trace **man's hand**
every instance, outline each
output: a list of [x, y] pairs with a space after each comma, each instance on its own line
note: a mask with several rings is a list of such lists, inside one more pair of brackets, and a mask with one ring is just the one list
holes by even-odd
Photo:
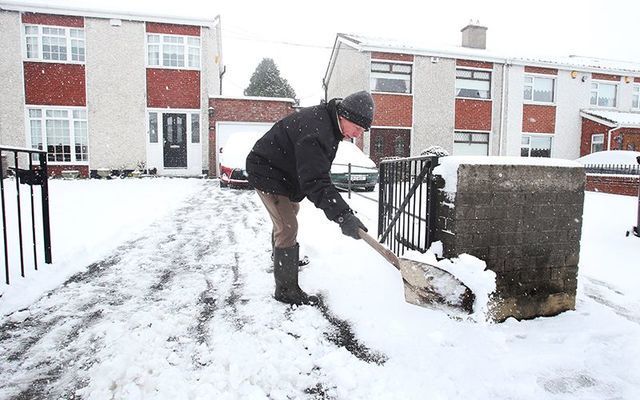
[[363, 231], [368, 232], [368, 230], [360, 220], [352, 213], [348, 211], [339, 216], [335, 221], [339, 224], [343, 234], [351, 237], [355, 239], [361, 239], [359, 235], [358, 229], [362, 229]]

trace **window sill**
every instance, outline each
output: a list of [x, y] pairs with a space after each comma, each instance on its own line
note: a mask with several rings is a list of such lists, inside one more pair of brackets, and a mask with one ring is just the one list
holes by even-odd
[[532, 105], [551, 106], [555, 106], [558, 105], [554, 102], [540, 102], [528, 100], [524, 100], [523, 103], [525, 105]]
[[146, 65], [147, 70], [148, 69], [157, 69], [176, 70], [182, 70], [197, 71], [201, 71], [201, 67], [196, 68], [192, 67], [176, 67], [160, 66]]
[[413, 96], [413, 93], [390, 92], [372, 91], [371, 90], [371, 94], [384, 95], [394, 95], [409, 96]]
[[27, 58], [23, 58], [23, 62], [45, 63], [54, 64], [67, 64], [82, 65], [86, 65], [86, 61], [77, 61], [55, 60], [47, 60], [41, 59]]
[[481, 98], [468, 97], [464, 97], [456, 96], [455, 99], [471, 100], [484, 101], [492, 101], [492, 99], [491, 98], [487, 99]]

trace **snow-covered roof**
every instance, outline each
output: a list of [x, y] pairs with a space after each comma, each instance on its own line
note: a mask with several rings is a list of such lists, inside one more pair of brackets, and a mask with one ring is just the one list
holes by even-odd
[[[463, 58], [469, 60], [528, 66], [532, 66], [589, 72], [615, 74], [629, 76], [640, 76], [640, 63], [570, 55], [557, 57], [545, 56], [536, 57], [508, 55], [482, 49], [469, 48], [461, 46], [438, 45], [414, 39], [410, 40], [389, 39], [364, 36], [355, 34], [339, 33], [336, 39], [336, 44], [340, 42], [362, 51], [375, 51], [410, 54], [425, 56], [449, 58]], [[332, 59], [325, 77], [325, 82], [330, 72]], [[335, 45], [334, 52], [331, 57], [335, 57]]]
[[185, 14], [181, 15], [171, 14], [163, 14], [156, 11], [138, 7], [135, 2], [130, 2], [128, 6], [124, 7], [112, 5], [107, 2], [102, 5], [97, 5], [94, 3], [88, 3], [80, 7], [73, 7], [66, 5], [66, 3], [54, 0], [51, 0], [44, 3], [36, 1], [31, 2], [27, 1], [0, 1], [0, 10], [41, 13], [59, 15], [63, 15], [135, 21], [153, 22], [206, 27], [213, 28], [219, 24], [219, 15], [213, 15], [207, 19], [204, 15], [194, 16]]
[[593, 153], [586, 155], [575, 160], [583, 165], [596, 164], [604, 164], [627, 165], [638, 166], [637, 157], [640, 157], [640, 152], [636, 151], [620, 150], [607, 150]]
[[294, 103], [297, 101], [291, 98], [281, 97], [272, 97], [250, 96], [232, 96], [218, 95], [214, 95], [209, 97], [211, 98], [229, 100], [240, 100], [263, 101], [278, 101]]
[[626, 112], [609, 110], [587, 109], [583, 109], [581, 112], [581, 116], [612, 127], [640, 127], [640, 112]]

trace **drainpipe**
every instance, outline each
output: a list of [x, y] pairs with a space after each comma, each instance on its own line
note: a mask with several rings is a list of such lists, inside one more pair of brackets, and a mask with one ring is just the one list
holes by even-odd
[[504, 127], [505, 108], [508, 91], [506, 85], [507, 61], [506, 59], [503, 65], [502, 82], [502, 88], [501, 105], [500, 116], [499, 133], [498, 137], [499, 143], [499, 149], [498, 156], [502, 156]]
[[613, 129], [608, 130], [607, 148], [607, 150], [611, 150], [611, 142], [612, 132], [621, 128], [621, 127], [619, 124], [618, 126], [611, 128]]
[[222, 69], [223, 70], [219, 72], [219, 94], [222, 95], [223, 79], [223, 77], [226, 72], [226, 65], [224, 65]]

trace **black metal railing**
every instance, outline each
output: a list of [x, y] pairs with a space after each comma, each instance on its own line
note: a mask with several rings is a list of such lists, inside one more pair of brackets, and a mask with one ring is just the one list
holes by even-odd
[[[36, 271], [38, 267], [36, 220], [34, 198], [34, 186], [40, 186], [42, 221], [42, 243], [44, 247], [44, 259], [47, 264], [52, 264], [49, 213], [48, 181], [47, 166], [47, 152], [36, 149], [0, 146], [0, 194], [2, 209], [2, 220], [5, 275], [6, 284], [10, 284], [10, 274], [9, 261], [11, 252], [8, 246], [8, 237], [9, 233], [7, 224], [8, 210], [9, 203], [5, 199], [5, 178], [10, 175], [15, 178], [16, 211], [17, 237], [19, 248], [19, 255], [21, 276], [25, 277], [25, 254], [23, 230], [23, 224], [22, 205], [20, 185], [28, 185], [30, 190], [31, 230], [31, 236], [33, 256], [33, 266]], [[8, 168], [9, 160], [13, 161], [13, 166]], [[34, 166], [34, 158], [38, 160], [38, 165]], [[5, 153], [12, 157], [5, 160]], [[21, 164], [28, 168], [20, 168]]]
[[611, 164], [585, 164], [584, 167], [586, 173], [603, 174], [610, 174], [633, 175], [640, 175], [640, 165], [633, 165]]
[[387, 160], [380, 161], [379, 182], [379, 200], [378, 231], [380, 243], [385, 243], [396, 255], [400, 256], [408, 249], [423, 252], [427, 251], [434, 238], [436, 215], [436, 192], [433, 177], [433, 170], [438, 164], [438, 156], [422, 156]]

